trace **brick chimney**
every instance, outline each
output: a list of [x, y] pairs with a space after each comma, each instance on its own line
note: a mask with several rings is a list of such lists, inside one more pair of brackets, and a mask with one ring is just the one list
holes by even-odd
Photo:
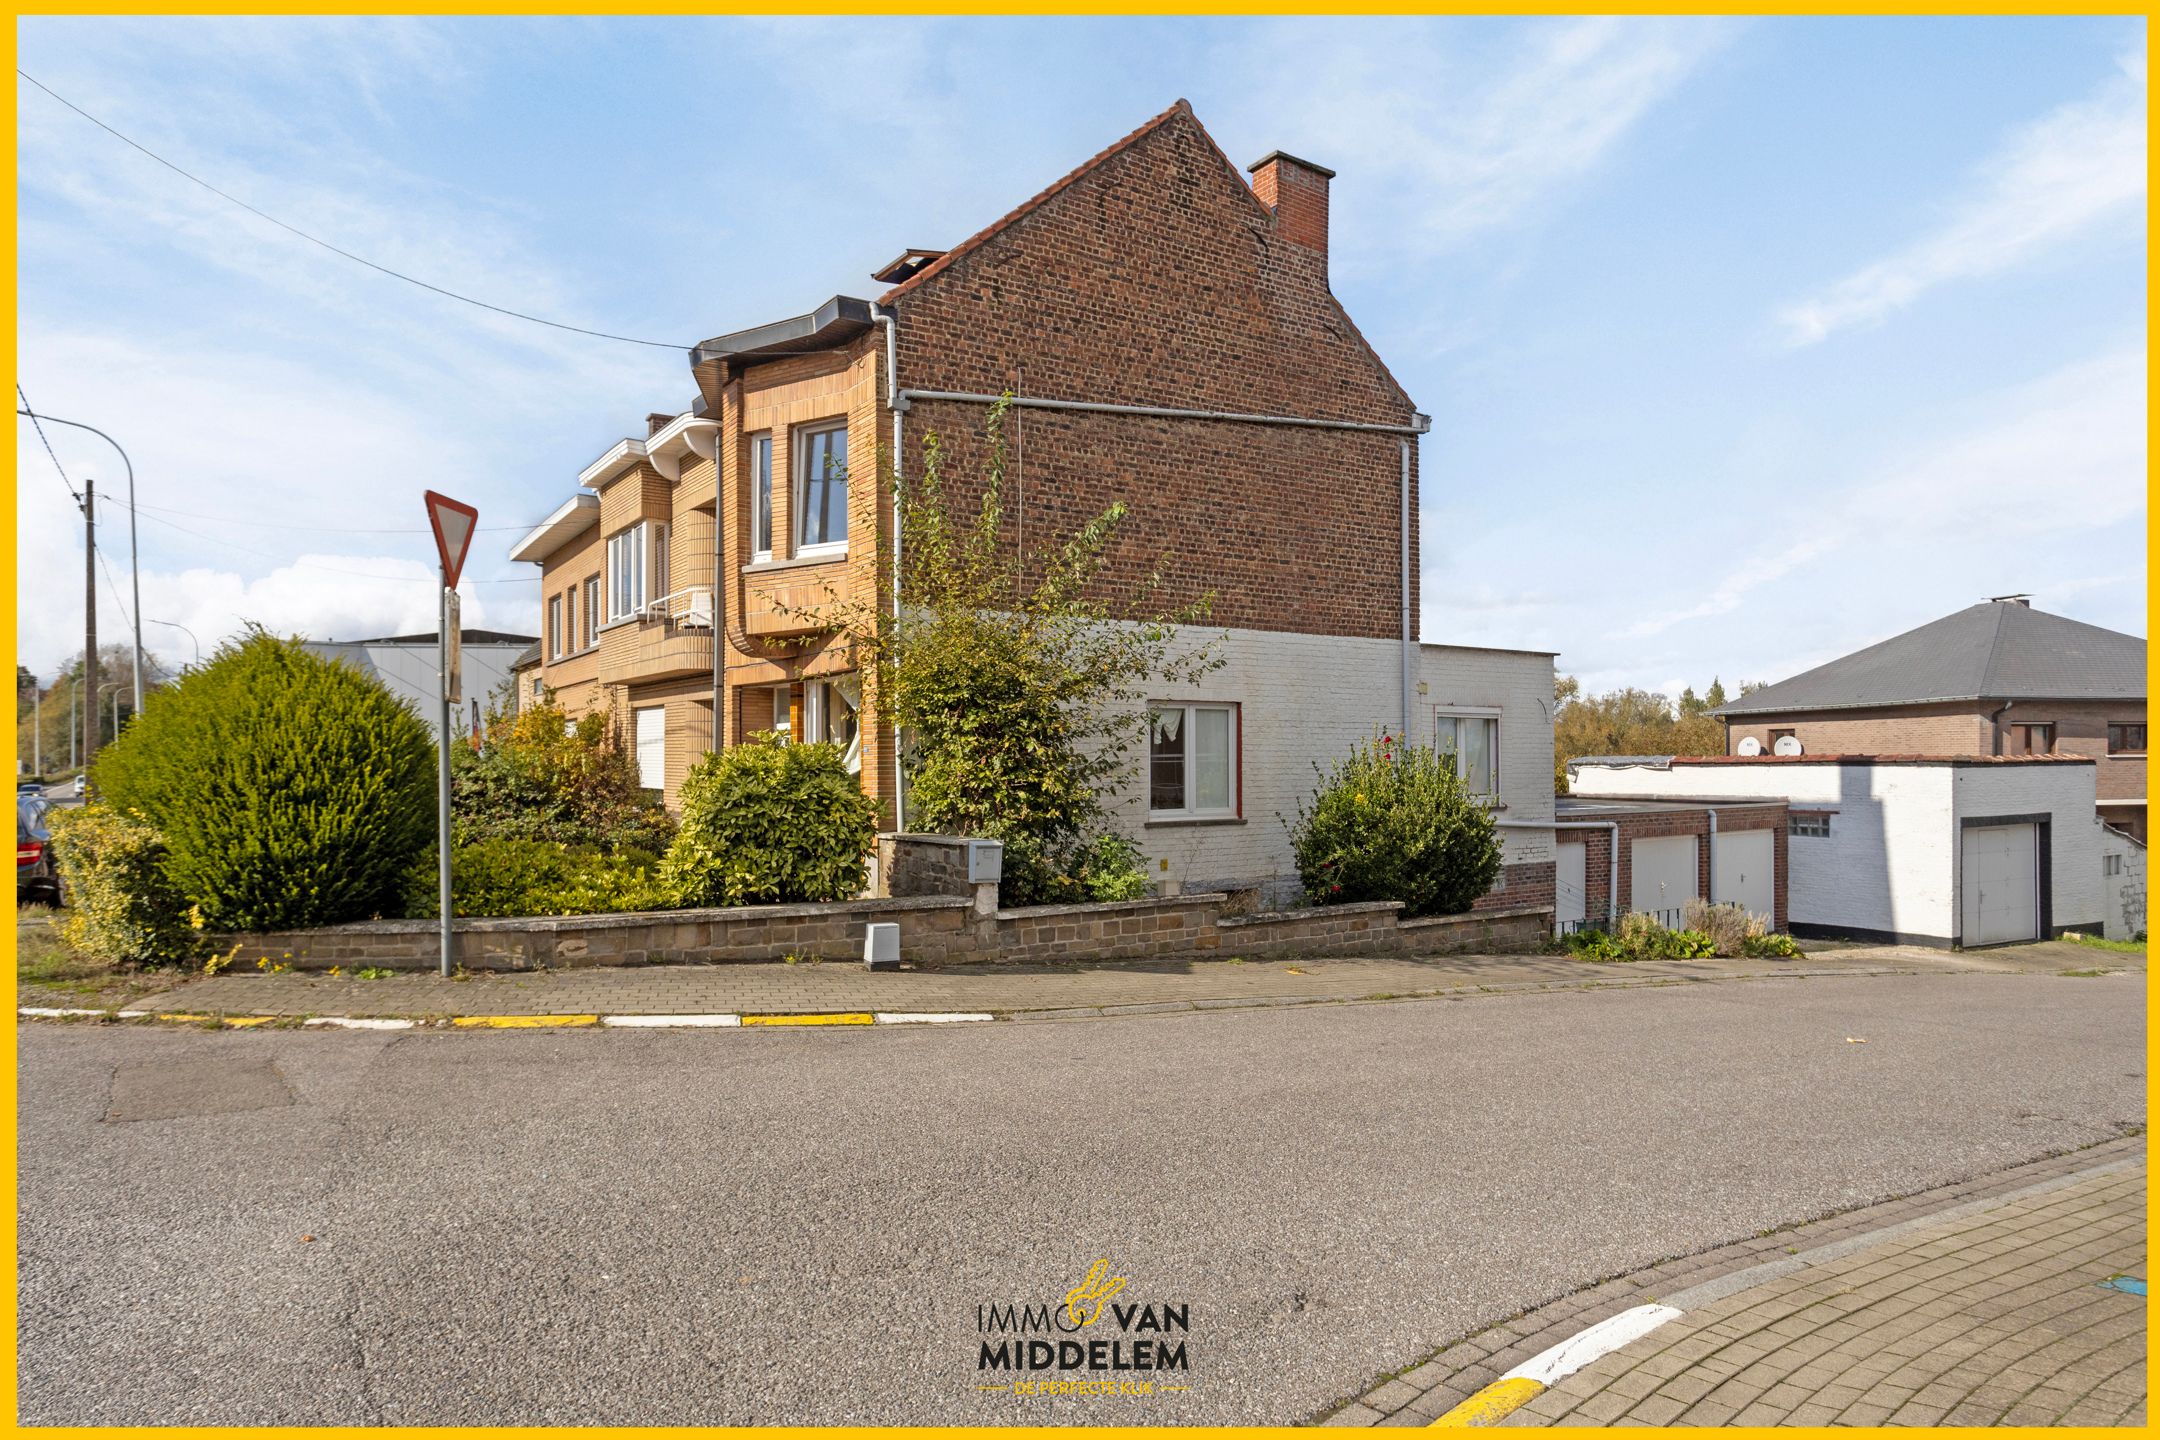
[[1290, 243], [1317, 252], [1324, 268], [1328, 249], [1329, 182], [1337, 172], [1276, 150], [1249, 166], [1256, 195], [1275, 215], [1277, 233]]

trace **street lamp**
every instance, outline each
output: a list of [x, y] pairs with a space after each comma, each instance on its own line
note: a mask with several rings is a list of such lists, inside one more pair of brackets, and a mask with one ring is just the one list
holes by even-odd
[[129, 491], [131, 588], [134, 619], [133, 690], [135, 711], [139, 713], [142, 703], [142, 653], [139, 578], [139, 564], [136, 533], [135, 487], [131, 461], [122, 447], [105, 432], [87, 424], [38, 413], [22, 406], [17, 413], [38, 420], [85, 430], [103, 439], [119, 453], [126, 469]]
[[195, 657], [194, 664], [199, 667], [201, 662], [200, 647], [199, 640], [189, 628], [174, 622], [167, 622], [148, 617], [147, 623], [159, 625], [180, 630], [190, 639], [195, 651]]
[[98, 687], [98, 694], [103, 695], [109, 690], [112, 694], [112, 721], [113, 737], [116, 742], [120, 736], [119, 691], [126, 682], [115, 681], [102, 684]]

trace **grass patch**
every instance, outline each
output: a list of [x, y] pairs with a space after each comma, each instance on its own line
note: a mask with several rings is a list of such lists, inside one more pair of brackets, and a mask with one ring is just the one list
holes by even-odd
[[2109, 940], [2076, 932], [2067, 932], [2059, 938], [2067, 942], [2090, 948], [2115, 953], [2144, 954], [2148, 944], [2142, 937], [2131, 940]]

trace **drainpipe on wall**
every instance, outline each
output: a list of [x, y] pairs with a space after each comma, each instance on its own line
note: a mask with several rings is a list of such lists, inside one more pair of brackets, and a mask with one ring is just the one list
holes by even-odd
[[1991, 754], [1998, 756], [2003, 754], [2001, 717], [2014, 706], [2015, 700], [2006, 702], [1989, 715], [1992, 733], [1991, 744]]
[[[884, 329], [885, 338], [888, 406], [891, 413], [892, 437], [891, 445], [892, 507], [890, 560], [892, 569], [891, 590], [893, 623], [898, 625], [901, 593], [902, 513], [900, 486], [903, 455], [903, 417], [910, 401], [898, 386], [897, 365], [896, 314], [881, 304], [873, 307], [873, 316]], [[904, 814], [904, 790], [899, 727], [894, 723], [894, 828], [896, 833], [905, 833]]]
[[1714, 905], [1718, 902], [1715, 895], [1715, 860], [1718, 829], [1716, 810], [1714, 806], [1705, 806], [1705, 812], [1708, 822], [1707, 846], [1708, 876], [1705, 887], [1706, 898], [1709, 904]]
[[1616, 923], [1619, 913], [1617, 894], [1619, 838], [1619, 823], [1615, 821], [1557, 821], [1547, 822], [1498, 820], [1494, 822], [1497, 828], [1519, 828], [1556, 831], [1565, 830], [1603, 830], [1608, 833], [1610, 873], [1608, 887], [1608, 923]]
[[1405, 745], [1411, 744], [1411, 680], [1413, 641], [1411, 606], [1410, 544], [1411, 484], [1411, 441], [1406, 435], [1400, 439], [1400, 601], [1401, 652], [1400, 661], [1400, 737]]

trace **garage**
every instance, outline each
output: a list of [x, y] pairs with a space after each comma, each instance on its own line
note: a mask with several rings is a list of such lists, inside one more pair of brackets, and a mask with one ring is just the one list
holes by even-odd
[[1556, 924], [1564, 926], [1584, 921], [1588, 914], [1587, 845], [1579, 841], [1561, 841], [1556, 847], [1555, 910]]
[[1776, 887], [1775, 882], [1775, 831], [1766, 829], [1720, 832], [1714, 841], [1712, 898], [1720, 904], [1737, 904], [1751, 914], [1769, 917], [1775, 914]]
[[1630, 909], [1653, 914], [1680, 909], [1690, 900], [1699, 898], [1697, 838], [1692, 835], [1637, 838], [1631, 845]]
[[2022, 942], [2040, 938], [2039, 826], [2033, 823], [1998, 825], [1975, 825], [1965, 828], [1962, 835], [1961, 940], [1966, 947]]

